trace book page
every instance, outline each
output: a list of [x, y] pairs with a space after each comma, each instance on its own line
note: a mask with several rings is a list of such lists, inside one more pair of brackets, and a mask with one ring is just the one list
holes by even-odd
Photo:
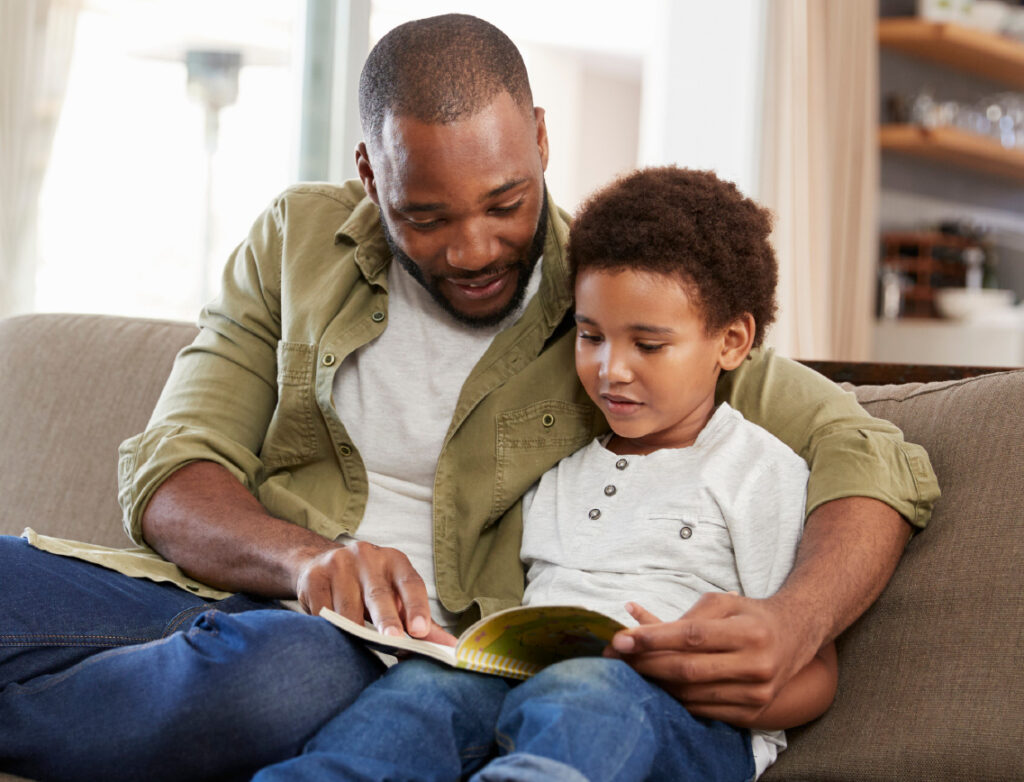
[[508, 676], [525, 678], [552, 663], [578, 656], [599, 656], [617, 631], [625, 627], [622, 623], [603, 614], [580, 607], [566, 606], [530, 606], [508, 609], [488, 616], [474, 624], [461, 636], [457, 649], [458, 667], [498, 672]]
[[359, 624], [325, 607], [321, 609], [319, 615], [343, 630], [365, 641], [371, 646], [386, 653], [392, 654], [396, 651], [408, 651], [427, 656], [452, 666], [456, 665], [455, 647], [417, 639], [407, 635], [393, 636], [382, 634], [372, 627]]

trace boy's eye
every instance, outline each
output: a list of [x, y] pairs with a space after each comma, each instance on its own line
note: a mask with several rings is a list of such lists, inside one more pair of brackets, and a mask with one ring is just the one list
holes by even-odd
[[578, 338], [582, 341], [588, 342], [594, 344], [600, 343], [602, 341], [602, 337], [600, 335], [581, 331], [582, 332], [578, 332]]
[[657, 351], [664, 347], [664, 343], [649, 343], [639, 342], [635, 344], [640, 351], [649, 353]]

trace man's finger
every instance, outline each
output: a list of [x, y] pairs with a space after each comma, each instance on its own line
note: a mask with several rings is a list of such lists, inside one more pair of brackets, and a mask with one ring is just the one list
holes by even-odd
[[754, 623], [739, 617], [706, 620], [692, 619], [687, 616], [676, 621], [641, 625], [618, 633], [613, 639], [612, 645], [616, 651], [625, 654], [654, 651], [664, 651], [727, 652], [756, 645], [763, 631]]
[[363, 600], [371, 622], [380, 633], [387, 635], [404, 635], [405, 631], [400, 616], [394, 588], [390, 581], [382, 579], [376, 574], [363, 584]]
[[400, 598], [406, 629], [409, 635], [420, 638], [425, 638], [431, 630], [432, 623], [429, 608], [429, 601], [425, 585], [422, 579], [409, 562], [404, 557], [402, 561], [393, 563], [393, 580]]
[[635, 620], [641, 624], [654, 624], [662, 622], [662, 620], [639, 604], [630, 602], [625, 605], [627, 611]]
[[627, 656], [625, 660], [644, 677], [656, 680], [666, 688], [672, 688], [673, 694], [686, 700], [716, 702], [720, 697], [727, 702], [746, 703], [757, 702], [759, 695], [753, 691], [758, 685], [771, 683], [771, 674], [761, 669], [750, 665], [749, 658], [740, 654], [690, 654], [671, 652], [659, 652]]

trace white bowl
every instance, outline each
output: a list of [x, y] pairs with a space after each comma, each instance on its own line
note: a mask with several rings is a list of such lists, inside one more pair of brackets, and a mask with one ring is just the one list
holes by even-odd
[[940, 288], [935, 291], [936, 306], [941, 315], [948, 318], [965, 320], [988, 314], [993, 311], [1012, 308], [1016, 293], [1012, 290], [994, 289]]

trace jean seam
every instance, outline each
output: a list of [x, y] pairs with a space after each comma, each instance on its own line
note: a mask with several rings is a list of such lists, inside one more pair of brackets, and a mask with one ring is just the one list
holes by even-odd
[[204, 612], [217, 610], [208, 605], [190, 606], [173, 617], [166, 625], [160, 637], [166, 638], [179, 630], [181, 626], [191, 621]]
[[148, 637], [140, 637], [109, 635], [44, 634], [37, 635], [0, 635], [0, 646], [34, 646], [41, 645], [60, 646], [91, 645], [109, 647], [114, 647], [127, 644], [144, 643], [152, 639]]

